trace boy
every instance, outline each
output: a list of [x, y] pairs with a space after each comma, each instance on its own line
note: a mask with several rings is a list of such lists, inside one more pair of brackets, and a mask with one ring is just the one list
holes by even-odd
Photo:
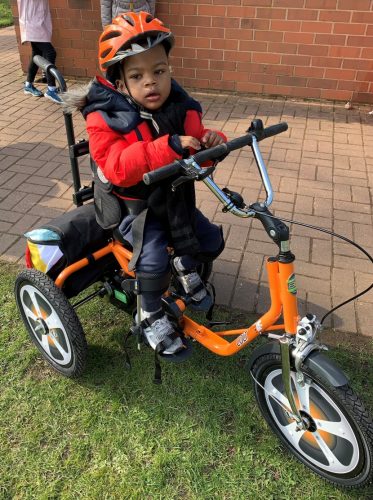
[[[99, 59], [101, 71], [106, 71], [107, 81], [98, 76], [90, 87], [82, 111], [86, 120], [91, 155], [98, 167], [98, 178], [112, 187], [112, 192], [124, 207], [126, 215], [119, 226], [122, 237], [135, 247], [140, 237], [142, 243], [136, 263], [136, 275], [142, 291], [141, 317], [144, 335], [151, 347], [166, 356], [176, 354], [185, 347], [162, 309], [161, 297], [168, 285], [170, 260], [167, 247], [173, 247], [176, 255], [171, 262], [181, 284], [195, 306], [202, 308], [211, 300], [195, 268], [200, 260], [214, 260], [225, 247], [220, 228], [209, 222], [195, 206], [194, 182], [188, 182], [179, 187], [174, 195], [165, 185], [159, 187], [147, 186], [142, 182], [143, 174], [191, 154], [203, 146], [209, 148], [226, 141], [224, 134], [204, 129], [201, 120], [201, 107], [170, 76], [168, 54], [174, 42], [171, 32], [159, 20], [144, 12], [128, 12], [117, 17], [105, 29], [99, 39]], [[139, 213], [146, 214], [139, 234], [138, 226]]]

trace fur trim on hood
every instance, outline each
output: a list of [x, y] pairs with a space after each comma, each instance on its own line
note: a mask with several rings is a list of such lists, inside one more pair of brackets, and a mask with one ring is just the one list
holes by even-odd
[[[87, 86], [64, 93], [62, 97], [65, 109], [69, 112], [80, 110], [85, 119], [89, 113], [95, 112], [99, 112], [112, 130], [123, 134], [128, 133], [138, 126], [143, 119], [151, 120], [156, 129], [159, 128], [155, 122], [154, 117], [160, 114], [160, 110], [152, 114], [141, 108], [128, 96], [120, 92], [107, 80], [97, 75]], [[172, 79], [170, 97], [171, 103], [182, 105], [188, 103], [187, 108], [196, 110], [202, 112], [200, 104], [192, 98]]]

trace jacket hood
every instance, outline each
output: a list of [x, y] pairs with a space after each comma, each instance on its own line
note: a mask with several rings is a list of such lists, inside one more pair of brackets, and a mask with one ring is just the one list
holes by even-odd
[[111, 129], [123, 134], [128, 133], [139, 125], [143, 119], [151, 119], [159, 114], [171, 104], [182, 104], [188, 109], [193, 109], [202, 113], [202, 108], [198, 102], [188, 95], [186, 91], [174, 80], [171, 81], [171, 90], [170, 95], [161, 110], [156, 111], [152, 114], [141, 108], [129, 97], [119, 92], [110, 82], [97, 75], [84, 90], [79, 93], [68, 92], [62, 96], [65, 106], [71, 110], [71, 108], [78, 108], [82, 113], [85, 119], [89, 113], [95, 112], [99, 112]]
[[86, 102], [81, 111], [85, 119], [89, 113], [98, 111], [113, 130], [122, 133], [127, 133], [137, 127], [141, 120], [140, 114], [135, 104], [130, 101], [127, 97], [119, 92], [106, 80], [100, 77], [96, 77], [90, 86], [86, 98]]

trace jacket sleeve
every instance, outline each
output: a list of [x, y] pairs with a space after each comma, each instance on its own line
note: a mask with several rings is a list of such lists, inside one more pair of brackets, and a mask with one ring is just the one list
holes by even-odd
[[94, 112], [87, 115], [87, 130], [89, 137], [89, 144], [91, 156], [103, 172], [106, 178], [115, 185], [123, 187], [129, 187], [134, 185], [142, 180], [143, 174], [163, 166], [181, 158], [182, 157], [169, 146], [169, 135], [163, 136], [153, 141], [139, 141], [133, 142], [128, 140], [129, 133], [127, 137], [116, 132], [109, 128], [99, 113]]
[[149, 6], [149, 11], [152, 15], [153, 17], [155, 14], [155, 0], [148, 0], [148, 2], [147, 2]]
[[[201, 113], [195, 110], [188, 110], [186, 114], [184, 125], [185, 135], [189, 135], [201, 140], [205, 133], [211, 130], [204, 127], [202, 120]], [[216, 131], [217, 134], [221, 136], [224, 142], [226, 142], [227, 138], [224, 133], [220, 131]]]
[[112, 19], [112, 0], [102, 0], [100, 1], [101, 7], [101, 20], [103, 28], [107, 25], [111, 23]]

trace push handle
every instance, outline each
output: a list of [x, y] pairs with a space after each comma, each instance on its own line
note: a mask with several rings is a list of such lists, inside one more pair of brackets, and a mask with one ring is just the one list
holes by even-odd
[[[287, 130], [288, 124], [284, 122], [279, 124], [268, 127], [266, 129], [256, 130], [248, 133], [240, 137], [214, 147], [195, 153], [192, 157], [198, 165], [207, 161], [215, 160], [225, 156], [230, 153], [230, 152], [241, 148], [253, 144], [253, 137], [255, 137], [257, 142], [264, 139], [278, 134]], [[182, 172], [182, 161], [178, 160], [174, 162], [158, 169], [147, 173], [143, 175], [143, 180], [146, 185], [150, 185]]]
[[64, 92], [68, 89], [67, 88], [66, 83], [62, 75], [57, 69], [54, 64], [53, 64], [49, 61], [41, 56], [37, 55], [33, 57], [33, 59], [34, 63], [43, 70], [46, 74], [50, 73], [57, 80], [59, 87], [63, 93]]

